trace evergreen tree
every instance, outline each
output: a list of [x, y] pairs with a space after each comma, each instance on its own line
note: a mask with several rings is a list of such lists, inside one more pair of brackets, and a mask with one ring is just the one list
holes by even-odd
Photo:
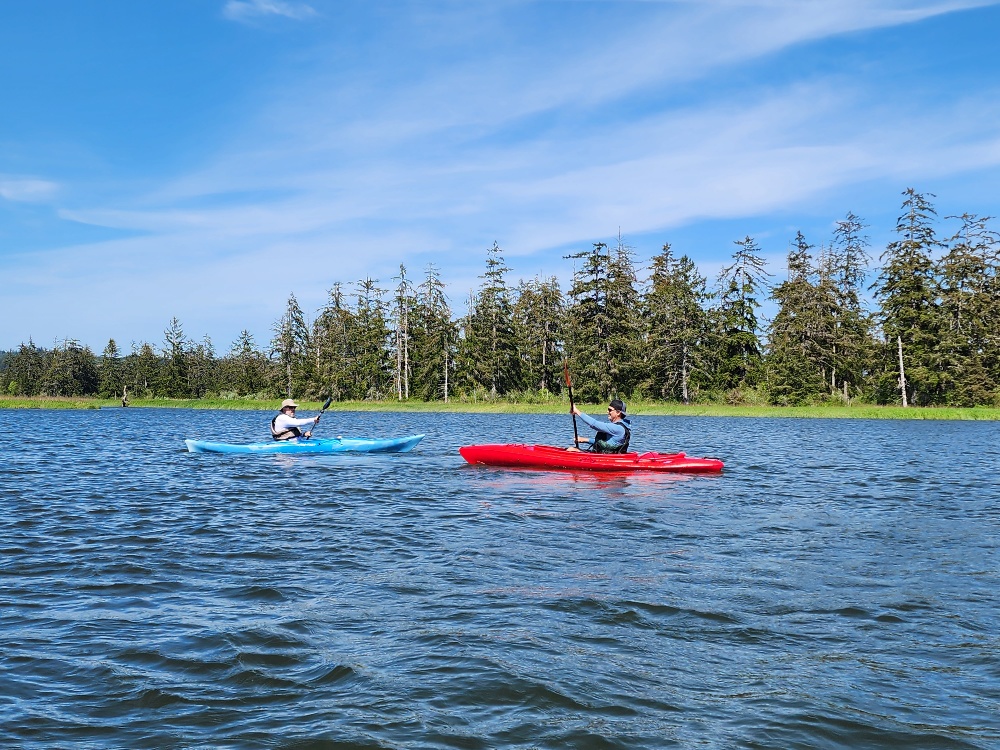
[[43, 394], [50, 396], [97, 396], [99, 388], [99, 375], [96, 357], [89, 348], [72, 339], [67, 339], [53, 349], [48, 369], [44, 377]]
[[416, 302], [414, 290], [406, 275], [405, 265], [400, 264], [399, 276], [395, 277], [398, 283], [396, 287], [392, 320], [393, 326], [393, 346], [395, 357], [395, 369], [394, 376], [397, 400], [408, 399], [410, 394], [410, 376], [411, 372], [410, 351], [410, 324]]
[[665, 242], [660, 253], [652, 258], [649, 287], [643, 299], [644, 317], [646, 324], [646, 379], [641, 389], [652, 396], [666, 400], [676, 400], [689, 403], [692, 397], [692, 379], [696, 388], [698, 384], [708, 319], [704, 306], [710, 298], [705, 277], [699, 274], [692, 260], [686, 255], [675, 259], [670, 245]]
[[206, 333], [201, 342], [189, 345], [187, 353], [187, 373], [188, 377], [187, 390], [188, 395], [197, 398], [203, 398], [212, 393], [218, 392], [220, 388], [218, 365], [216, 358], [214, 346], [209, 336]]
[[327, 303], [321, 311], [313, 327], [314, 348], [316, 355], [316, 380], [330, 396], [341, 401], [352, 396], [354, 384], [353, 367], [354, 358], [353, 335], [356, 325], [355, 317], [346, 300], [339, 281], [329, 291]]
[[843, 220], [837, 222], [832, 245], [830, 269], [834, 278], [836, 290], [836, 303], [833, 309], [831, 362], [829, 387], [832, 392], [842, 392], [845, 399], [858, 389], [865, 379], [873, 343], [870, 328], [870, 317], [862, 306], [861, 297], [870, 260], [867, 249], [870, 245], [869, 239], [863, 232], [867, 225], [851, 211]]
[[960, 229], [948, 241], [950, 248], [938, 265], [937, 275], [940, 280], [940, 304], [942, 323], [938, 353], [943, 398], [946, 403], [961, 406], [992, 404], [999, 399], [997, 366], [1000, 361], [1000, 343], [997, 336], [1000, 320], [1000, 299], [998, 295], [998, 254], [1000, 250], [1000, 235], [989, 228], [990, 217], [979, 217], [968, 213], [956, 218], [962, 221]]
[[163, 364], [161, 360], [155, 353], [151, 345], [145, 342], [140, 345], [133, 342], [131, 352], [125, 359], [124, 368], [130, 393], [142, 398], [148, 398], [161, 394], [160, 383]]
[[425, 401], [441, 399], [448, 401], [452, 385], [451, 374], [454, 368], [455, 348], [457, 333], [443, 283], [436, 267], [428, 264], [424, 280], [417, 289], [416, 302], [410, 326], [412, 383], [412, 393]]
[[32, 397], [41, 394], [45, 374], [49, 369], [50, 353], [43, 349], [36, 346], [30, 337], [28, 343], [21, 343], [17, 352], [11, 353], [7, 355], [4, 377], [6, 385], [5, 392], [9, 395]]
[[824, 309], [818, 305], [818, 291], [810, 278], [812, 271], [811, 248], [802, 233], [798, 231], [794, 245], [788, 252], [786, 280], [772, 289], [771, 298], [778, 304], [778, 310], [769, 328], [767, 353], [768, 393], [771, 404], [792, 405], [805, 403], [824, 390], [825, 384], [819, 359], [820, 350], [815, 341], [816, 332], [825, 328]]
[[607, 318], [609, 326], [606, 337], [610, 352], [608, 373], [610, 384], [605, 395], [609, 399], [615, 396], [630, 395], [642, 380], [647, 357], [644, 325], [640, 312], [641, 304], [633, 258], [634, 249], [624, 242], [619, 232], [615, 250], [610, 260], [609, 267], [607, 307]]
[[903, 212], [897, 220], [896, 231], [900, 238], [889, 243], [881, 257], [883, 264], [881, 273], [873, 287], [881, 306], [881, 324], [885, 342], [882, 361], [883, 367], [879, 384], [879, 401], [893, 401], [893, 390], [905, 406], [911, 404], [928, 405], [940, 401], [942, 384], [937, 359], [937, 347], [942, 325], [941, 315], [937, 305], [939, 290], [934, 270], [933, 254], [942, 246], [935, 233], [933, 222], [936, 212], [926, 196], [909, 187], [904, 193]]
[[276, 325], [271, 345], [272, 355], [277, 358], [282, 370], [282, 388], [287, 398], [292, 398], [297, 391], [301, 396], [309, 391], [310, 381], [309, 376], [312, 370], [310, 359], [310, 341], [309, 330], [303, 313], [294, 294], [290, 294], [286, 307], [286, 311]]
[[386, 290], [379, 288], [375, 279], [367, 278], [358, 283], [355, 319], [356, 323], [353, 333], [355, 392], [358, 397], [370, 400], [382, 400], [389, 394], [392, 368], [390, 362], [390, 328], [384, 298]]
[[561, 390], [562, 355], [560, 345], [564, 305], [562, 293], [557, 278], [544, 279], [536, 278], [528, 282], [521, 281], [517, 288], [513, 314], [515, 334], [520, 355], [522, 376], [527, 386], [542, 391], [557, 392]]
[[253, 337], [245, 328], [233, 343], [227, 356], [223, 370], [223, 387], [239, 396], [260, 397], [268, 394], [269, 375], [267, 358], [257, 347]]
[[514, 329], [511, 296], [505, 278], [508, 270], [497, 244], [487, 250], [486, 271], [483, 276], [484, 283], [471, 298], [468, 313], [463, 324], [463, 337], [460, 344], [460, 373], [466, 387], [485, 389], [493, 397], [504, 395], [522, 388], [520, 366]]
[[717, 339], [716, 362], [716, 386], [725, 392], [758, 386], [762, 373], [762, 350], [759, 338], [757, 313], [760, 307], [759, 297], [766, 289], [766, 279], [769, 275], [766, 271], [755, 240], [748, 236], [736, 242], [737, 248], [732, 257], [734, 262], [722, 270], [718, 278], [718, 305], [713, 309]]
[[607, 244], [600, 242], [593, 244], [590, 250], [567, 256], [580, 264], [575, 268], [570, 289], [566, 321], [566, 352], [571, 364], [578, 397], [583, 401], [596, 401], [616, 395], [612, 373], [618, 371], [617, 354], [613, 349], [611, 341], [612, 332], [616, 329], [609, 308], [612, 271], [611, 253]]
[[174, 316], [170, 322], [169, 326], [164, 332], [164, 344], [163, 353], [165, 361], [162, 371], [161, 386], [161, 395], [171, 398], [183, 398], [189, 396], [188, 383], [188, 368], [187, 347], [188, 343], [179, 320]]
[[99, 395], [104, 398], [114, 398], [123, 396], [126, 381], [126, 376], [124, 366], [121, 357], [121, 353], [115, 340], [111, 338], [103, 351], [99, 365]]

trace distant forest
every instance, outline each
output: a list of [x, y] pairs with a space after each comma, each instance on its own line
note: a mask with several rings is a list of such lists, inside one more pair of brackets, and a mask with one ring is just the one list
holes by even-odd
[[[245, 330], [222, 356], [207, 337], [198, 342], [187, 337], [178, 319], [171, 320], [159, 345], [143, 342], [123, 351], [113, 337], [99, 355], [70, 338], [47, 350], [29, 341], [14, 351], [0, 353], [0, 392], [16, 396], [84, 396], [149, 398], [332, 397], [336, 400], [534, 400], [562, 392], [564, 359], [569, 362], [576, 397], [591, 401], [619, 397], [684, 402], [763, 403], [790, 405], [853, 401], [903, 405], [1000, 406], [1000, 239], [987, 218], [969, 214], [939, 219], [929, 195], [906, 189], [893, 238], [874, 262], [864, 220], [849, 211], [823, 243], [814, 246], [800, 231], [790, 243], [785, 281], [774, 284], [752, 236], [736, 241], [731, 261], [710, 284], [687, 255], [676, 256], [668, 243], [647, 263], [648, 273], [640, 279], [634, 251], [619, 238], [616, 246], [600, 243], [567, 257], [575, 268], [568, 291], [553, 277], [511, 283], [500, 246], [488, 248], [481, 286], [470, 294], [465, 316], [454, 317], [437, 267], [429, 266], [417, 281], [403, 265], [387, 287], [368, 277], [347, 290], [337, 282], [310, 325], [293, 294], [263, 347]], [[768, 298], [777, 308], [773, 320], [763, 322], [759, 309]]]

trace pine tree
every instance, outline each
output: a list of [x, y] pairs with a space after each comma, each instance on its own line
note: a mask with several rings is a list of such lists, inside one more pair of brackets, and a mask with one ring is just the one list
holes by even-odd
[[901, 238], [889, 243], [881, 257], [883, 268], [873, 288], [881, 306], [881, 325], [885, 341], [879, 398], [883, 402], [891, 400], [894, 389], [904, 406], [911, 404], [929, 405], [940, 401], [942, 384], [937, 359], [937, 347], [943, 325], [937, 302], [940, 287], [934, 272], [933, 254], [943, 245], [936, 237], [933, 225], [936, 212], [926, 196], [909, 187], [904, 193], [903, 212], [897, 220], [896, 232]]
[[162, 372], [161, 385], [163, 395], [170, 398], [182, 398], [190, 395], [188, 388], [188, 364], [187, 351], [188, 343], [180, 322], [177, 318], [173, 316], [168, 327], [164, 332], [164, 343], [163, 354], [165, 362]]
[[843, 220], [837, 222], [831, 249], [830, 266], [836, 289], [836, 302], [833, 321], [830, 381], [829, 385], [832, 392], [842, 392], [845, 399], [860, 388], [865, 379], [873, 345], [870, 328], [870, 317], [863, 307], [861, 297], [870, 260], [867, 249], [870, 245], [869, 239], [863, 232], [867, 225], [851, 211]]
[[49, 370], [50, 353], [34, 344], [30, 337], [28, 343], [21, 343], [17, 352], [10, 354], [7, 358], [5, 378], [7, 383], [6, 391], [9, 395], [26, 396], [33, 396], [41, 394], [45, 373]]
[[950, 249], [937, 266], [937, 275], [940, 280], [940, 304], [942, 325], [938, 349], [943, 397], [946, 403], [961, 406], [993, 404], [1000, 398], [997, 382], [997, 365], [1000, 360], [1000, 343], [997, 336], [1000, 319], [1000, 301], [998, 295], [1000, 236], [989, 228], [990, 217], [980, 217], [967, 213], [957, 218], [962, 222], [960, 229], [947, 241]]
[[778, 311], [769, 327], [767, 351], [768, 395], [771, 403], [783, 405], [804, 404], [824, 390], [825, 384], [818, 355], [820, 351], [815, 342], [815, 332], [824, 328], [823, 309], [817, 305], [818, 290], [811, 280], [812, 268], [811, 248], [802, 233], [798, 231], [794, 245], [788, 251], [786, 280], [772, 289], [771, 298], [778, 304]]
[[212, 393], [219, 391], [219, 375], [214, 346], [209, 336], [206, 333], [201, 342], [190, 344], [187, 353], [187, 395], [197, 398], [203, 398]]
[[141, 398], [148, 398], [162, 394], [160, 386], [163, 361], [155, 353], [151, 345], [145, 342], [140, 345], [133, 341], [131, 353], [125, 358], [124, 366], [129, 393]]
[[251, 333], [244, 328], [236, 341], [234, 341], [226, 358], [223, 384], [224, 388], [230, 390], [239, 396], [260, 397], [267, 393], [269, 380], [267, 357], [258, 349]]
[[337, 282], [329, 291], [327, 303], [320, 312], [313, 326], [313, 347], [315, 355], [315, 377], [322, 390], [338, 401], [352, 397], [355, 383], [353, 371], [355, 356], [353, 345], [353, 339], [356, 322], [354, 314], [345, 299], [341, 284]]
[[44, 377], [43, 394], [50, 396], [94, 396], [98, 394], [99, 386], [99, 375], [96, 357], [89, 348], [72, 339], [67, 339], [54, 347], [49, 362], [49, 367]]
[[296, 391], [303, 392], [307, 391], [310, 384], [309, 375], [313, 369], [309, 360], [310, 342], [309, 330], [303, 313], [294, 294], [290, 294], [284, 314], [275, 327], [271, 346], [272, 354], [277, 357], [282, 369], [282, 388], [287, 398], [292, 398]]
[[643, 300], [644, 317], [646, 324], [646, 379], [642, 386], [643, 391], [657, 398], [690, 403], [692, 396], [692, 374], [697, 388], [702, 364], [703, 347], [708, 324], [708, 317], [704, 306], [709, 299], [706, 279], [699, 274], [692, 260], [685, 255], [675, 259], [670, 245], [665, 242], [660, 253], [652, 258], [649, 286]]
[[369, 400], [381, 400], [388, 395], [391, 376], [390, 354], [389, 350], [390, 330], [384, 298], [386, 290], [379, 288], [375, 279], [367, 278], [358, 282], [355, 321], [352, 339], [354, 354], [354, 392], [358, 397]]
[[551, 277], [547, 279], [536, 278], [528, 282], [523, 281], [518, 285], [513, 315], [515, 332], [524, 381], [528, 387], [547, 392], [560, 392], [562, 357], [560, 345], [564, 306], [562, 293], [557, 278]]
[[609, 278], [607, 315], [609, 326], [606, 336], [610, 351], [608, 376], [610, 384], [604, 395], [607, 399], [632, 393], [642, 380], [647, 358], [645, 332], [641, 314], [641, 304], [633, 258], [634, 249], [625, 243], [619, 231], [616, 247], [609, 264]]
[[103, 351], [99, 364], [99, 395], [104, 398], [114, 398], [119, 397], [123, 394], [126, 383], [125, 372], [121, 357], [121, 353], [115, 340], [111, 338]]
[[397, 400], [409, 399], [411, 367], [410, 356], [410, 322], [416, 302], [414, 290], [406, 275], [405, 265], [400, 264], [399, 276], [395, 277], [398, 282], [395, 293], [392, 321], [393, 327], [393, 346], [395, 357], [395, 367], [394, 376]]
[[743, 240], [735, 241], [738, 249], [733, 253], [733, 263], [722, 270], [718, 278], [718, 303], [713, 310], [717, 340], [716, 388], [731, 392], [731, 397], [738, 397], [733, 392], [758, 386], [762, 373], [762, 349], [758, 334], [758, 322], [757, 313], [760, 307], [759, 297], [766, 291], [766, 280], [769, 275], [765, 270], [764, 260], [758, 255], [759, 249], [752, 237], [747, 236]]
[[604, 242], [593, 243], [590, 250], [572, 254], [568, 257], [581, 263], [574, 271], [566, 317], [566, 353], [573, 371], [576, 394], [582, 401], [597, 401], [614, 394], [615, 386], [611, 373], [618, 369], [610, 338], [614, 327], [609, 310], [612, 268], [610, 249]]
[[499, 245], [495, 242], [488, 250], [483, 284], [471, 298], [468, 312], [463, 322], [463, 336], [460, 343], [460, 375], [466, 388], [486, 390], [492, 397], [502, 396], [521, 389], [522, 382], [513, 322], [513, 312], [510, 291], [506, 282], [506, 275], [510, 269], [506, 266]]
[[454, 348], [457, 337], [456, 327], [453, 322], [444, 286], [437, 268], [428, 264], [424, 280], [417, 289], [416, 302], [410, 327], [412, 367], [412, 393], [425, 401], [441, 399], [448, 401], [452, 385], [451, 380], [455, 356]]

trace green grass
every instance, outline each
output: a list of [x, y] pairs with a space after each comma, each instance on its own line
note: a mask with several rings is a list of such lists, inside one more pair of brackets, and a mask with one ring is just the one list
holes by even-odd
[[[732, 406], [717, 404], [685, 404], [631, 401], [629, 405], [630, 415], [650, 415], [717, 417], [782, 418], [928, 419], [949, 420], [1000, 420], [1000, 409], [983, 407], [968, 408], [936, 407], [931, 408], [864, 405], [836, 405], [789, 407], [767, 406]], [[556, 414], [568, 412], [568, 399], [553, 398], [539, 403], [516, 403], [497, 401], [454, 401], [449, 402], [397, 401], [370, 402], [366, 401], [334, 402], [329, 411], [481, 413]], [[280, 400], [222, 399], [135, 399], [129, 403], [132, 408], [169, 408], [278, 411]], [[120, 401], [113, 399], [40, 397], [28, 398], [0, 396], [0, 409], [81, 409], [120, 408]], [[321, 401], [300, 401], [300, 413], [320, 410]], [[579, 404], [582, 410], [598, 415], [603, 414], [606, 404]]]

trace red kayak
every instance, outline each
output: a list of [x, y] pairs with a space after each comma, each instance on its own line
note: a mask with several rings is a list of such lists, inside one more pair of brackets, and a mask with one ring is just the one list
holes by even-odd
[[458, 451], [468, 463], [492, 466], [574, 470], [631, 472], [637, 471], [672, 472], [720, 472], [723, 468], [723, 462], [714, 458], [702, 458], [690, 457], [683, 453], [666, 454], [653, 452], [616, 454], [597, 454], [584, 451], [572, 451], [565, 448], [540, 445], [512, 444], [462, 446]]

